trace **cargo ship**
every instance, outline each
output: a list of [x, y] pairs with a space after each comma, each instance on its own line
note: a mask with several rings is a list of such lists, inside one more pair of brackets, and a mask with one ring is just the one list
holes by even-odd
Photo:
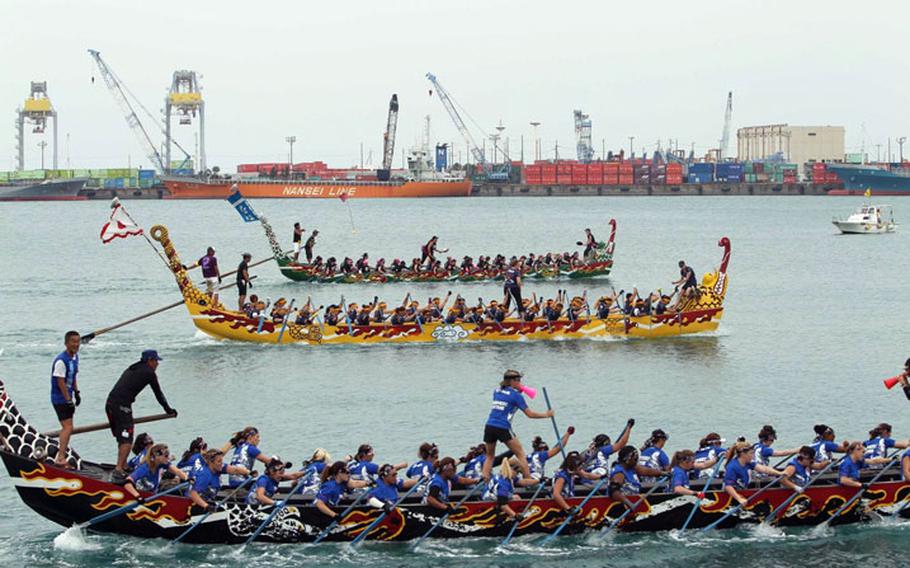
[[471, 192], [471, 180], [440, 180], [422, 181], [400, 180], [386, 181], [340, 180], [308, 180], [254, 178], [242, 179], [211, 178], [207, 179], [177, 176], [162, 176], [161, 180], [170, 192], [164, 198], [173, 199], [226, 199], [235, 185], [246, 198], [392, 198], [447, 197], [468, 197]]
[[906, 163], [893, 165], [889, 167], [874, 165], [832, 164], [827, 164], [827, 169], [837, 175], [843, 183], [843, 189], [830, 190], [829, 195], [863, 195], [867, 190], [871, 190], [872, 194], [879, 196], [893, 196], [910, 195], [910, 166]]
[[88, 178], [76, 178], [74, 179], [63, 179], [32, 181], [24, 181], [5, 184], [0, 184], [0, 201], [59, 201], [84, 200], [88, 198], [79, 194], [86, 184]]

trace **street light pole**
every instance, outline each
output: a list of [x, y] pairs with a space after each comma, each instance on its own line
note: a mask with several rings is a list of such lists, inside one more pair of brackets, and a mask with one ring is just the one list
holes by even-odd
[[540, 160], [540, 145], [538, 135], [538, 128], [541, 123], [538, 121], [531, 121], [530, 124], [533, 129], [533, 140], [532, 142], [534, 159], [535, 161]]
[[903, 145], [907, 139], [906, 137], [901, 137], [897, 139], [897, 142], [899, 146], [899, 159], [902, 164], [904, 160], [903, 155]]
[[634, 136], [630, 136], [629, 138], [630, 142], [630, 155], [629, 157], [630, 159], [634, 157], [634, 141], [635, 137]]
[[289, 169], [293, 169], [293, 146], [296, 141], [296, 136], [289, 136], [284, 139], [289, 145]]
[[45, 149], [48, 144], [47, 143], [47, 142], [42, 140], [42, 141], [38, 143], [39, 148], [40, 146], [41, 152], [41, 169], [44, 170], [45, 166]]

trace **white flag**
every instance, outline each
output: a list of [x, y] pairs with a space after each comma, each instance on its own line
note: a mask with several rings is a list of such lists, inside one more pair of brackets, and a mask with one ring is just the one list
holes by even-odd
[[135, 224], [124, 211], [118, 200], [112, 203], [112, 210], [109, 221], [103, 226], [100, 235], [102, 242], [106, 244], [117, 238], [125, 238], [131, 236], [143, 234], [143, 229]]

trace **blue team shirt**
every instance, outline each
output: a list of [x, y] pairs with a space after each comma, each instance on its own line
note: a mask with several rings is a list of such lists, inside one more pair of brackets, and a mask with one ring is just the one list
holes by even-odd
[[511, 387], [503, 387], [495, 390], [493, 394], [493, 405], [485, 425], [507, 430], [511, 430], [511, 421], [516, 411], [527, 409], [527, 404], [521, 393], [517, 390]]
[[854, 462], [849, 456], [841, 462], [839, 469], [839, 477], [848, 477], [859, 482], [861, 469], [865, 467], [864, 459], [858, 462]]
[[378, 465], [372, 462], [364, 460], [364, 461], [353, 460], [348, 466], [348, 471], [353, 478], [359, 480], [370, 480], [378, 473], [379, 467]]
[[421, 460], [416, 462], [409, 467], [406, 472], [406, 476], [409, 478], [418, 478], [430, 476], [435, 474], [435, 468], [432, 462], [425, 460]]
[[177, 467], [189, 475], [190, 474], [194, 474], [203, 469], [207, 469], [207, 466], [201, 453], [198, 452], [193, 454], [186, 459], [178, 462]]
[[594, 455], [594, 464], [588, 468], [588, 472], [599, 468], [606, 470], [609, 469], [609, 459], [614, 451], [614, 446], [611, 444], [607, 444], [597, 449]]
[[[235, 448], [231, 460], [230, 465], [235, 466], [241, 466], [251, 471], [257, 457], [261, 454], [261, 450], [257, 447], [247, 442], [241, 442]], [[229, 487], [234, 488], [242, 484], [245, 478], [241, 475], [233, 474], [229, 476]]]
[[770, 462], [770, 458], [773, 455], [774, 451], [772, 447], [757, 441], [753, 446], [755, 453], [755, 463], [768, 466]]
[[563, 470], [558, 470], [554, 476], [553, 481], [554, 485], [557, 478], [564, 480], [562, 491], [561, 493], [563, 497], [573, 497], [574, 495], [575, 476]]
[[674, 466], [672, 470], [671, 487], [671, 491], [677, 487], [690, 488], [690, 483], [689, 472], [678, 466]]
[[341, 484], [335, 481], [335, 479], [330, 479], [321, 484], [315, 499], [321, 501], [330, 506], [336, 506], [339, 502], [341, 498], [347, 491], [347, 484]]
[[398, 499], [398, 493], [399, 489], [403, 489], [403, 480], [398, 480], [394, 485], [390, 485], [380, 480], [375, 488], [370, 491], [369, 496], [370, 498], [374, 497], [386, 503], [395, 503]]
[[138, 490], [149, 492], [156, 492], [159, 486], [161, 478], [163, 472], [168, 469], [169, 464], [160, 465], [153, 468], [149, 466], [149, 462], [143, 462], [138, 466], [136, 470], [129, 475], [128, 479], [130, 479]]
[[624, 477], [621, 489], [621, 492], [626, 495], [634, 495], [640, 493], [641, 485], [638, 476], [634, 470], [628, 469], [617, 463], [614, 466], [610, 474], [611, 478], [618, 473], [622, 473]]
[[533, 452], [528, 455], [528, 463], [532, 479], [533, 478], [539, 478], [545, 475], [545, 465], [549, 458], [549, 454], [548, 450], [540, 450], [542, 451]]
[[450, 488], [450, 482], [442, 477], [440, 474], [435, 474], [430, 482], [428, 489], [429, 494], [434, 487], [439, 489], [439, 493], [436, 498], [444, 502], [448, 500]]
[[462, 472], [462, 476], [474, 479], [479, 479], [482, 475], [482, 469], [485, 462], [486, 456], [485, 454], [481, 454], [473, 458], [468, 462]]
[[512, 480], [504, 476], [498, 474], [493, 476], [487, 490], [487, 494], [497, 497], [511, 498], [514, 492], [514, 488]]
[[788, 462], [788, 466], [793, 466], [795, 471], [790, 480], [797, 485], [803, 487], [808, 483], [810, 476], [810, 472], [800, 463], [796, 457], [794, 457]]
[[[669, 467], [670, 459], [662, 449], [652, 446], [641, 451], [639, 458], [639, 465], [665, 471]], [[658, 478], [651, 476], [642, 477], [642, 481], [649, 482], [654, 482]]]
[[724, 487], [732, 486], [736, 489], [746, 489], [751, 481], [751, 472], [755, 467], [755, 462], [750, 462], [745, 465], [741, 464], [737, 458], [729, 462], [724, 477]]
[[129, 459], [127, 463], [127, 468], [131, 470], [135, 470], [144, 461], [147, 454], [148, 448], [143, 448], [140, 452]]
[[[716, 458], [721, 459], [723, 455], [727, 453], [727, 449], [717, 446], [710, 446], [699, 448], [695, 453], [694, 464], [702, 464]], [[699, 470], [693, 468], [690, 473], [691, 477], [695, 478], [700, 476], [705, 477], [710, 476], [713, 469], [717, 467], [716, 463], [712, 468], [703, 468]]]
[[879, 457], [886, 457], [887, 449], [895, 447], [895, 440], [889, 437], [884, 437], [878, 436], [870, 440], [863, 442], [864, 447], [865, 447], [864, 460]]
[[259, 488], [263, 488], [265, 491], [265, 495], [270, 498], [277, 492], [279, 486], [279, 482], [275, 481], [265, 474], [261, 474], [257, 479], [247, 496], [247, 504], [251, 505], [260, 503], [259, 502], [256, 495]]
[[52, 404], [66, 404], [67, 400], [59, 388], [57, 377], [53, 377], [53, 367], [56, 366], [57, 361], [62, 361], [67, 370], [64, 379], [65, 386], [68, 392], [70, 401], [74, 401], [74, 396], [75, 384], [78, 372], [78, 352], [75, 356], [71, 357], [67, 351], [64, 351], [56, 356], [52, 364], [51, 383], [50, 397]]
[[227, 465], [222, 465], [221, 472], [213, 472], [208, 465], [194, 472], [194, 481], [192, 489], [205, 499], [211, 499], [215, 497], [221, 488], [221, 482], [220, 480], [221, 474], [226, 473]]
[[840, 449], [841, 446], [832, 441], [818, 440], [809, 445], [815, 452], [815, 462], [826, 462], [832, 459], [832, 453]]

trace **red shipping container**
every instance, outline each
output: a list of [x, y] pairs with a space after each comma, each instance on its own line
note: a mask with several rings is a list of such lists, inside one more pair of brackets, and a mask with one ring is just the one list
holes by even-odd
[[634, 165], [630, 163], [621, 163], [619, 166], [619, 171], [620, 175], [629, 175], [633, 173], [634, 169]]
[[609, 174], [618, 175], [620, 166], [619, 162], [608, 162], [604, 164], [604, 173]]
[[602, 185], [604, 177], [602, 173], [589, 171], [587, 175], [587, 185]]
[[678, 163], [668, 163], [666, 166], [666, 170], [667, 174], [682, 174], [682, 164]]
[[557, 185], [571, 185], [573, 182], [571, 173], [567, 174], [557, 174], [556, 181]]
[[603, 183], [606, 185], [617, 185], [619, 182], [619, 178], [618, 174], [605, 174], [603, 178]]
[[633, 184], [633, 176], [631, 175], [626, 175], [620, 174], [618, 179], [618, 183], [621, 185], [629, 185]]
[[556, 176], [548, 176], [544, 175], [541, 179], [541, 183], [544, 185], [555, 185], [557, 180]]
[[581, 172], [573, 171], [572, 177], [572, 183], [576, 185], [587, 185], [587, 176], [586, 171], [582, 170]]
[[667, 174], [666, 179], [667, 184], [677, 185], [682, 183], [682, 176], [677, 174]]

